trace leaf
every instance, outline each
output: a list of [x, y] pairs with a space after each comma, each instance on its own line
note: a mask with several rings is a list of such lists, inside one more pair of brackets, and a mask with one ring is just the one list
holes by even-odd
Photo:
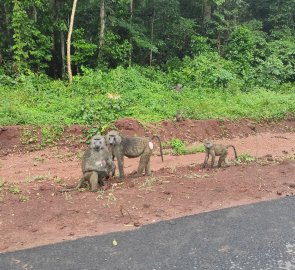
[[118, 244], [116, 240], [114, 239], [112, 242], [113, 246], [117, 246], [117, 244]]

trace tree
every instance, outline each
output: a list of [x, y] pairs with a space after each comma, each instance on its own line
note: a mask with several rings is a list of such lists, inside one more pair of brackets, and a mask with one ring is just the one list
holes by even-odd
[[73, 3], [71, 15], [69, 28], [67, 40], [67, 60], [68, 76], [69, 84], [71, 84], [73, 79], [72, 76], [71, 59], [71, 36], [72, 36], [74, 20], [77, 3], [78, 0], [73, 0]]

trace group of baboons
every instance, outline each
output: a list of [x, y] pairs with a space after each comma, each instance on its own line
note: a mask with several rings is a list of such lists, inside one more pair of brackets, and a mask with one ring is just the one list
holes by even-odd
[[[140, 157], [139, 165], [135, 177], [143, 176], [143, 172], [147, 176], [151, 175], [150, 160], [154, 146], [152, 141], [154, 138], [158, 139], [160, 146], [160, 153], [163, 162], [163, 157], [161, 141], [159, 137], [155, 135], [150, 138], [140, 137], [125, 137], [117, 131], [113, 130], [108, 132], [105, 136], [99, 135], [92, 136], [89, 147], [86, 150], [82, 158], [82, 169], [83, 175], [76, 187], [63, 189], [62, 188], [61, 192], [77, 190], [87, 184], [89, 185], [91, 191], [95, 191], [104, 185], [104, 181], [115, 175], [116, 166], [114, 160], [116, 157], [119, 171], [119, 180], [123, 180], [125, 176], [124, 171], [124, 156], [129, 158]], [[205, 168], [211, 155], [211, 167], [213, 167], [215, 162], [215, 157], [219, 155], [218, 167], [221, 167], [223, 163], [226, 163], [226, 158], [228, 154], [228, 148], [230, 147], [234, 148], [235, 158], [237, 158], [236, 148], [232, 145], [227, 145], [215, 144], [210, 140], [205, 140], [204, 143], [206, 155], [202, 167]]]

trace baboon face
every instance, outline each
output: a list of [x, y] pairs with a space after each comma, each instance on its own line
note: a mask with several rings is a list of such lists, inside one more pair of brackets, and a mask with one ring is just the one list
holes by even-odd
[[117, 145], [121, 143], [121, 138], [120, 134], [116, 131], [110, 131], [107, 135], [107, 139], [109, 144], [113, 146]]
[[91, 144], [90, 147], [95, 149], [98, 150], [102, 149], [105, 145], [105, 140], [103, 136], [99, 135], [95, 135], [91, 140]]
[[204, 145], [206, 149], [210, 149], [213, 145], [213, 142], [209, 140], [205, 140], [204, 143]]

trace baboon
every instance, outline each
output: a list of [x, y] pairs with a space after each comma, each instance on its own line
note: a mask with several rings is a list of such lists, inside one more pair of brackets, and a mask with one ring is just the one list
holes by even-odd
[[161, 141], [159, 137], [155, 135], [151, 138], [137, 137], [125, 137], [121, 135], [118, 131], [113, 130], [108, 132], [106, 136], [106, 141], [110, 148], [114, 159], [115, 156], [117, 159], [119, 171], [119, 179], [123, 179], [125, 177], [124, 172], [124, 156], [131, 158], [140, 157], [139, 165], [136, 176], [142, 176], [144, 170], [146, 175], [151, 175], [150, 162], [150, 158], [152, 154], [153, 146], [152, 139], [157, 138], [160, 144], [160, 151], [162, 160], [163, 162], [163, 157]]
[[104, 180], [109, 178], [110, 174], [114, 177], [116, 167], [114, 161], [113, 163], [112, 157], [106, 145], [104, 137], [100, 135], [96, 135], [92, 137], [92, 138], [89, 146], [84, 153], [82, 160], [82, 169], [83, 175], [76, 187], [67, 189], [62, 189], [61, 192], [78, 190], [80, 188], [86, 183], [89, 183], [91, 191], [96, 191], [99, 185], [102, 186], [104, 185]]
[[180, 122], [185, 120], [184, 116], [182, 114], [179, 110], [177, 110], [176, 115], [175, 117], [177, 122]]
[[221, 166], [223, 162], [226, 164], [226, 158], [228, 154], [228, 148], [231, 147], [232, 147], [234, 151], [235, 157], [237, 160], [237, 155], [235, 147], [232, 145], [226, 145], [226, 146], [219, 144], [213, 144], [213, 142], [209, 140], [205, 140], [204, 143], [206, 154], [204, 162], [202, 166], [203, 169], [208, 163], [209, 156], [211, 155], [212, 160], [211, 161], [211, 167], [213, 167], [215, 162], [215, 156], [220, 156], [218, 162], [218, 167], [222, 167]]
[[182, 90], [182, 84], [178, 83], [177, 83], [174, 88], [176, 90], [174, 91], [181, 92]]

